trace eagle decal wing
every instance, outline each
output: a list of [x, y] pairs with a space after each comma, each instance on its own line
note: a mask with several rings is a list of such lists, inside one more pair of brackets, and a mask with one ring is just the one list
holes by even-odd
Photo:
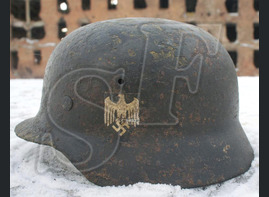
[[117, 104], [111, 101], [109, 97], [108, 96], [105, 100], [104, 118], [104, 122], [108, 127], [113, 121], [114, 123], [115, 117], [115, 112], [117, 108]]
[[139, 125], [139, 100], [136, 98], [134, 98], [134, 99], [131, 103], [127, 104], [127, 111], [128, 119], [131, 125], [134, 125], [136, 128], [136, 125]]
[[136, 127], [139, 123], [139, 101], [136, 97], [131, 103], [126, 104], [124, 96], [125, 95], [119, 94], [119, 99], [117, 103], [112, 102], [108, 96], [105, 100], [104, 119], [104, 123], [108, 126], [117, 120], [122, 123], [124, 122], [128, 124], [133, 125]]

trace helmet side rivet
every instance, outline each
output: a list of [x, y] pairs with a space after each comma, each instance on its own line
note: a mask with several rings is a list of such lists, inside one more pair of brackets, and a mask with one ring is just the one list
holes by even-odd
[[118, 80], [118, 84], [122, 85], [123, 83], [124, 85], [124, 79], [120, 78]]
[[72, 109], [73, 103], [72, 99], [68, 96], [64, 96], [62, 104], [62, 106], [64, 110], [69, 111]]

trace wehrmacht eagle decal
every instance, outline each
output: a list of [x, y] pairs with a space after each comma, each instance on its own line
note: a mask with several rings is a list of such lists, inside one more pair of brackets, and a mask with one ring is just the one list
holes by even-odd
[[[119, 100], [115, 103], [110, 100], [110, 96], [105, 99], [104, 119], [104, 123], [108, 126], [113, 123], [114, 123], [115, 121], [118, 126], [118, 128], [117, 128], [113, 125], [114, 130], [118, 132], [121, 128], [124, 132], [124, 130], [121, 126], [126, 126], [128, 129], [130, 124], [136, 127], [136, 125], [139, 125], [139, 101], [136, 97], [131, 103], [126, 104], [125, 98], [123, 94], [118, 94]], [[125, 132], [121, 133], [122, 136]]]

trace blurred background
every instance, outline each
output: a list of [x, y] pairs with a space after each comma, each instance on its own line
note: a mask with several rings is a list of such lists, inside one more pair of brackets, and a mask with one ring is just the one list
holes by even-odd
[[234, 63], [238, 76], [254, 76], [259, 75], [259, 0], [10, 0], [10, 78], [43, 78], [46, 65], [49, 57], [56, 45], [68, 34], [79, 27], [99, 21], [116, 18], [129, 17], [151, 17], [164, 18], [184, 22], [201, 27], [213, 35], [222, 43], [229, 53]]

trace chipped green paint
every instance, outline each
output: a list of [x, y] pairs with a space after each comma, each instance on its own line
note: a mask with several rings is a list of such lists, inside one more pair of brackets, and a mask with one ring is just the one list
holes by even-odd
[[166, 51], [162, 50], [160, 52], [152, 51], [150, 53], [153, 57], [155, 62], [156, 61], [160, 61], [165, 59], [169, 59], [173, 60], [175, 58], [175, 54], [176, 48], [174, 48], [170, 46], [168, 46]]
[[114, 45], [118, 45], [122, 43], [122, 41], [119, 37], [118, 35], [114, 35], [111, 37]]
[[134, 57], [136, 56], [136, 54], [134, 50], [132, 49], [128, 49], [128, 52], [129, 56]]

